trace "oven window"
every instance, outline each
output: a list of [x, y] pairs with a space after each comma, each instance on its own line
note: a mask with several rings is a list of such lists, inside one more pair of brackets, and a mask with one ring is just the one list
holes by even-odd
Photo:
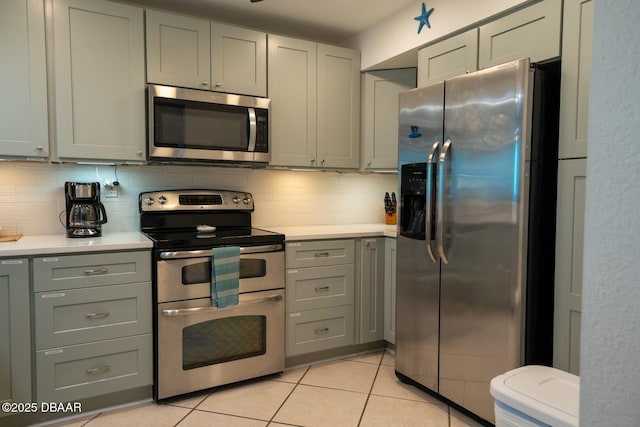
[[266, 354], [266, 316], [256, 315], [238, 316], [228, 317], [206, 321], [184, 328], [182, 336], [183, 370], [188, 370]]
[[[189, 265], [182, 267], [182, 285], [191, 285], [211, 282], [211, 261], [207, 261], [201, 263]], [[244, 279], [265, 277], [267, 273], [266, 270], [266, 260], [262, 259], [240, 259], [239, 279]]]

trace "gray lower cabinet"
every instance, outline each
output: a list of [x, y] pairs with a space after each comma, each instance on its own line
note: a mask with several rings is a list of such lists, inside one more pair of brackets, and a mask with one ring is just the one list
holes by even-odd
[[152, 334], [150, 254], [146, 251], [133, 251], [37, 257], [33, 259], [34, 316], [35, 332], [36, 397], [40, 401], [53, 401], [60, 402], [77, 400], [152, 384]]
[[396, 246], [397, 242], [395, 238], [385, 238], [385, 256], [384, 279], [384, 339], [390, 343], [395, 344], [395, 328], [396, 306]]
[[357, 298], [357, 311], [359, 315], [359, 332], [358, 343], [364, 343], [382, 340], [384, 336], [384, 259], [385, 255], [384, 246], [384, 238], [359, 239], [360, 254], [358, 266], [359, 274], [358, 284], [359, 288], [359, 298]]
[[286, 357], [350, 345], [354, 343], [355, 247], [354, 239], [292, 242], [286, 244]]
[[[31, 378], [31, 356], [32, 352], [30, 338], [29, 281], [28, 259], [0, 259], [0, 402], [8, 402], [27, 403], [32, 401]], [[0, 410], [0, 418], [10, 414]]]

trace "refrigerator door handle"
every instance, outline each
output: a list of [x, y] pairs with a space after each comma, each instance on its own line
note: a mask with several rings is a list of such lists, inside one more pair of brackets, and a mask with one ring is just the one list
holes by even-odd
[[435, 199], [433, 198], [434, 188], [436, 184], [434, 177], [434, 163], [437, 167], [438, 158], [437, 151], [440, 145], [440, 141], [436, 141], [433, 145], [429, 153], [427, 160], [427, 168], [425, 200], [425, 237], [427, 252], [434, 264], [438, 262], [437, 256], [432, 248], [432, 242], [435, 237], [432, 233], [432, 227], [435, 228], [433, 210]]
[[444, 243], [444, 206], [445, 176], [447, 156], [452, 145], [452, 141], [448, 139], [443, 146], [442, 150], [439, 157], [438, 172], [438, 187], [436, 213], [437, 220], [436, 229], [436, 238], [440, 259], [447, 265], [449, 261], [445, 252]]

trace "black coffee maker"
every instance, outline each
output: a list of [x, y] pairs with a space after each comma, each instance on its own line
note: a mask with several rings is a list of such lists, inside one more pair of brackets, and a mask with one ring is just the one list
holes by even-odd
[[107, 215], [104, 206], [100, 201], [100, 184], [96, 182], [91, 183], [65, 182], [66, 220], [67, 237], [96, 237], [101, 236], [101, 226], [107, 222]]

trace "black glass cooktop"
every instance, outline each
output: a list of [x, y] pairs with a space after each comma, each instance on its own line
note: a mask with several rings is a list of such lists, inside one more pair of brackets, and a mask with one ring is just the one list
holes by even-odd
[[144, 234], [152, 240], [155, 248], [166, 249], [166, 248], [179, 249], [210, 248], [216, 246], [251, 246], [271, 244], [284, 244], [284, 235], [270, 231], [249, 227], [242, 227], [238, 228], [218, 228], [212, 232], [199, 232], [192, 230], [145, 231]]

